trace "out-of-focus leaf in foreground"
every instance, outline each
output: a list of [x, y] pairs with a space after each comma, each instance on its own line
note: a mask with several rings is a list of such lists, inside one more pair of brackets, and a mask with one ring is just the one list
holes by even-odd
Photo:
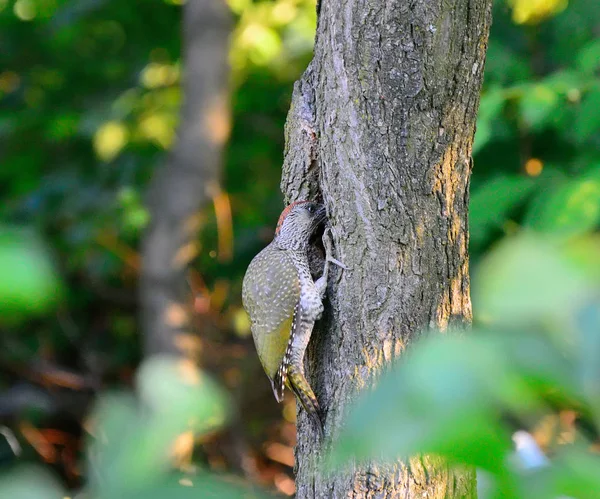
[[529, 233], [503, 241], [482, 263], [476, 282], [475, 305], [493, 329], [480, 328], [461, 334], [432, 334], [416, 343], [389, 371], [381, 376], [374, 390], [363, 395], [349, 412], [347, 422], [330, 455], [330, 464], [337, 468], [350, 460], [381, 459], [387, 461], [427, 454], [439, 455], [453, 465], [470, 465], [491, 473], [487, 497], [596, 497], [588, 491], [599, 490], [599, 458], [580, 445], [586, 439], [575, 432], [571, 439], [579, 444], [561, 448], [549, 459], [539, 450], [544, 464], [534, 471], [518, 465], [520, 455], [514, 456], [510, 434], [563, 410], [573, 411], [593, 425], [600, 427], [599, 408], [600, 308], [597, 283], [582, 272], [583, 267], [572, 265], [572, 257], [553, 242]]
[[553, 459], [549, 466], [542, 468], [531, 473], [526, 473], [520, 477], [520, 487], [522, 491], [521, 498], [560, 498], [597, 499], [600, 488], [600, 474], [598, 470], [600, 466], [600, 456], [591, 454], [581, 447], [561, 449]]
[[583, 390], [589, 401], [594, 411], [595, 421], [600, 429], [600, 303], [596, 302], [584, 307], [577, 316], [578, 324], [578, 333], [580, 360], [578, 364], [578, 369], [579, 379], [582, 384]]
[[[494, 471], [502, 470], [505, 456], [510, 451], [510, 435], [493, 418], [495, 408], [500, 401], [512, 396], [524, 396], [523, 403], [528, 403], [526, 388], [511, 373], [504, 358], [498, 356], [494, 343], [485, 338], [442, 337], [429, 339], [415, 346], [409, 355], [390, 372], [384, 375], [374, 391], [365, 395], [350, 414], [346, 427], [332, 456], [333, 465], [339, 465], [349, 458], [364, 459], [380, 457], [389, 460], [421, 453], [443, 454], [451, 460], [470, 464]], [[486, 376], [481, 376], [482, 371], [488, 372]]]
[[521, 236], [503, 241], [486, 256], [475, 275], [473, 285], [473, 306], [477, 320], [490, 324], [510, 325], [512, 327], [521, 325], [534, 326], [543, 322], [564, 320], [567, 315], [583, 304], [590, 291], [590, 284], [583, 273], [577, 271], [561, 254], [558, 248], [550, 242], [526, 234]]
[[138, 373], [138, 399], [128, 395], [117, 395], [105, 396], [100, 402], [92, 419], [94, 441], [88, 453], [88, 463], [92, 480], [92, 488], [104, 497], [117, 497], [121, 494], [132, 494], [145, 488], [159, 480], [171, 469], [173, 456], [178, 453], [177, 444], [181, 438], [192, 443], [194, 436], [219, 427], [225, 423], [228, 412], [228, 402], [223, 392], [214, 382], [192, 365], [178, 359], [167, 357], [153, 357], [144, 363]]
[[63, 499], [66, 495], [65, 491], [53, 477], [45, 470], [34, 467], [24, 467], [12, 472], [0, 476], [0, 491], [2, 491], [2, 498], [11, 499]]
[[[158, 484], [144, 490], [128, 495], [121, 499], [196, 499], [200, 498], [205, 499], [258, 499], [272, 497], [244, 483], [240, 479], [201, 472], [200, 473], [177, 477], [171, 477]], [[116, 499], [112, 497], [103, 497], [99, 499]]]

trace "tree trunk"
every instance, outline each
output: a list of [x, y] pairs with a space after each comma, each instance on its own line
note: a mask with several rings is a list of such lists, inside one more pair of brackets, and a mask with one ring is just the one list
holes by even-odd
[[184, 96], [177, 142], [164, 168], [157, 171], [151, 186], [148, 204], [151, 216], [151, 222], [142, 245], [142, 268], [140, 294], [146, 355], [161, 353], [180, 354], [195, 361], [197, 343], [193, 337], [187, 273], [188, 265], [198, 255], [198, 232], [201, 224], [200, 211], [218, 191], [218, 177], [223, 146], [229, 134], [228, 43], [231, 22], [230, 12], [225, 2], [218, 0], [190, 0], [183, 6]]
[[[350, 269], [346, 271], [335, 270], [330, 278], [325, 317], [313, 335], [308, 364], [312, 384], [325, 413], [326, 436], [335, 437], [343, 421], [344, 412], [356, 391], [364, 388], [427, 327], [440, 328], [471, 321], [468, 261], [468, 205], [471, 152], [491, 16], [491, 0], [324, 0], [320, 6], [314, 59], [296, 86], [286, 129], [287, 146], [282, 185], [287, 200], [323, 198], [332, 224], [337, 255]], [[398, 497], [475, 497], [475, 472], [451, 470], [433, 458], [423, 457], [385, 465], [375, 464], [354, 467], [351, 472], [329, 477], [316, 473], [323, 450], [302, 410], [298, 416], [297, 498]]]

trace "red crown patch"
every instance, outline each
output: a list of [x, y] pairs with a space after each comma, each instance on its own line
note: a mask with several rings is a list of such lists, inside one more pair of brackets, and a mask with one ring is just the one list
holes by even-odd
[[281, 227], [282, 226], [285, 219], [290, 212], [293, 208], [294, 207], [298, 205], [310, 202], [311, 201], [297, 201], [292, 203], [285, 208], [282, 212], [277, 223], [275, 234], [279, 234]]

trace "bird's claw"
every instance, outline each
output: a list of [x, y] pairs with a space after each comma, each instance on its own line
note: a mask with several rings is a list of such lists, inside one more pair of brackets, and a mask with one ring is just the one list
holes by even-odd
[[326, 261], [331, 263], [345, 270], [349, 270], [347, 266], [338, 260], [331, 256], [333, 252], [332, 233], [331, 228], [327, 227], [324, 232], [323, 237], [323, 242], [326, 253]]
[[348, 270], [348, 267], [344, 264], [338, 260], [330, 256], [326, 258], [326, 261], [332, 263], [345, 270]]

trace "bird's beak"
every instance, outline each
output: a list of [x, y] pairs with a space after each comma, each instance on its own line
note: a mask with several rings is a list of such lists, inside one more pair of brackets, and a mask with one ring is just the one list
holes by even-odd
[[319, 205], [319, 207], [314, 217], [314, 222], [315, 226], [317, 226], [326, 220], [326, 209], [324, 205]]
[[314, 214], [312, 221], [312, 229], [311, 227], [312, 232], [317, 231], [318, 228], [325, 222], [327, 217], [326, 212], [325, 206], [320, 204], [317, 210]]

